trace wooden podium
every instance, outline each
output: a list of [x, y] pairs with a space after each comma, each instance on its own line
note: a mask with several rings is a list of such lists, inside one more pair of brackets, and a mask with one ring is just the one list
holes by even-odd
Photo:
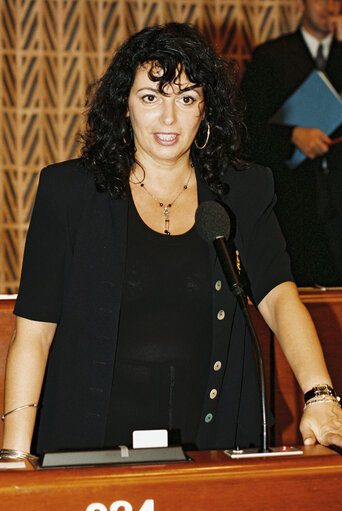
[[[271, 511], [276, 510], [293, 511], [340, 511], [342, 507], [340, 492], [342, 477], [342, 457], [332, 451], [321, 446], [305, 447], [303, 456], [232, 460], [221, 451], [194, 452], [190, 454], [194, 461], [186, 463], [100, 467], [94, 468], [35, 470], [30, 465], [22, 470], [0, 468], [0, 510], [9, 511], [179, 511], [187, 510], [196, 511]], [[256, 311], [252, 309], [253, 317], [265, 356], [266, 375], [270, 396], [273, 401], [277, 427], [274, 445], [290, 444], [295, 445], [301, 443], [298, 426], [303, 404], [302, 397], [288, 365], [278, 345]], [[301, 298], [308, 307], [318, 329], [330, 371], [337, 391], [342, 392], [342, 291], [323, 291], [311, 290], [300, 290]], [[4, 368], [8, 345], [14, 325], [13, 308], [15, 300], [1, 300], [0, 305], [0, 401], [2, 400]]]
[[[272, 337], [270, 331], [257, 311], [251, 306], [251, 314], [261, 343], [265, 361], [266, 385], [268, 392], [268, 401], [277, 421], [273, 434], [272, 445], [277, 446], [284, 444], [300, 445], [302, 441], [299, 431], [299, 424], [303, 407], [303, 396], [276, 339]], [[301, 299], [308, 309], [314, 321], [321, 341], [327, 364], [330, 373], [337, 393], [342, 395], [342, 290], [330, 290], [326, 291], [309, 288], [301, 288], [299, 292]], [[4, 370], [8, 346], [14, 327], [15, 318], [12, 313], [15, 303], [15, 299], [4, 299], [0, 298], [0, 410], [3, 410]], [[0, 442], [2, 437], [2, 428], [0, 423]]]
[[304, 447], [304, 454], [291, 457], [232, 460], [221, 451], [189, 452], [194, 461], [184, 463], [60, 469], [38, 470], [2, 470], [0, 489], [0, 509], [6, 511], [140, 511], [255, 511], [280, 510], [341, 511], [342, 457], [322, 446]]

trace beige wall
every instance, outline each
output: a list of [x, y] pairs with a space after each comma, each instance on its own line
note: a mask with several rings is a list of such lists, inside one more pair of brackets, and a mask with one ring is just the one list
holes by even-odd
[[26, 231], [30, 215], [40, 169], [47, 164], [76, 156], [78, 149], [75, 138], [80, 127], [86, 85], [102, 72], [108, 60], [120, 43], [129, 35], [147, 25], [169, 21], [186, 21], [197, 25], [215, 44], [220, 53], [237, 60], [242, 69], [255, 44], [293, 29], [299, 17], [292, 0], [181, 0], [168, 1], [136, 0], [0, 0], [0, 293], [16, 293]]

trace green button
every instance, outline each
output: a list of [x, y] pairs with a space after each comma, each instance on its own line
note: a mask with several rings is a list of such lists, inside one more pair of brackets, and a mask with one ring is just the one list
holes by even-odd
[[212, 413], [208, 413], [205, 417], [205, 421], [206, 423], [210, 423], [211, 422], [213, 418], [213, 414]]

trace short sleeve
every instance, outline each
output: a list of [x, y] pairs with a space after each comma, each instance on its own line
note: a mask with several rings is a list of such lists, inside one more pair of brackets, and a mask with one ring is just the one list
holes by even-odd
[[270, 169], [257, 165], [253, 165], [244, 170], [234, 171], [230, 174], [228, 182], [230, 189], [230, 204], [236, 218], [240, 240], [236, 239], [237, 247], [241, 242], [241, 257], [249, 284], [249, 295], [256, 305], [275, 287], [283, 282], [293, 281], [290, 260], [286, 250], [286, 243], [274, 211], [276, 200], [272, 173]]
[[248, 241], [246, 266], [251, 286], [253, 297], [257, 305], [275, 286], [287, 281], [293, 281], [290, 260], [286, 248], [286, 243], [274, 211], [274, 207], [276, 202], [272, 175], [270, 169], [262, 169], [265, 171], [263, 177], [256, 191], [260, 198], [258, 205], [255, 210], [250, 237]]
[[66, 267], [67, 247], [67, 218], [62, 196], [58, 196], [58, 187], [56, 183], [57, 174], [48, 167], [41, 171], [38, 189], [26, 241], [19, 291], [14, 313], [19, 316], [38, 321], [58, 323], [61, 312]]

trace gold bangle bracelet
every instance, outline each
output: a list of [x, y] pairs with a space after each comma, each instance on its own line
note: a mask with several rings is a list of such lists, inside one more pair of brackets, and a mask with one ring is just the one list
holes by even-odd
[[311, 399], [310, 401], [306, 402], [304, 406], [303, 411], [310, 406], [315, 404], [324, 403], [335, 403], [339, 405], [340, 407], [340, 399], [339, 397], [335, 398], [332, 396], [326, 396], [323, 398]]
[[33, 460], [37, 457], [27, 452], [11, 449], [1, 449], [0, 452], [0, 460], [22, 459], [24, 459]]
[[18, 407], [5, 413], [1, 416], [1, 420], [4, 421], [5, 417], [12, 413], [16, 412], [23, 409], [31, 407], [38, 407], [38, 404], [36, 403], [32, 403], [34, 404], [29, 404]]

